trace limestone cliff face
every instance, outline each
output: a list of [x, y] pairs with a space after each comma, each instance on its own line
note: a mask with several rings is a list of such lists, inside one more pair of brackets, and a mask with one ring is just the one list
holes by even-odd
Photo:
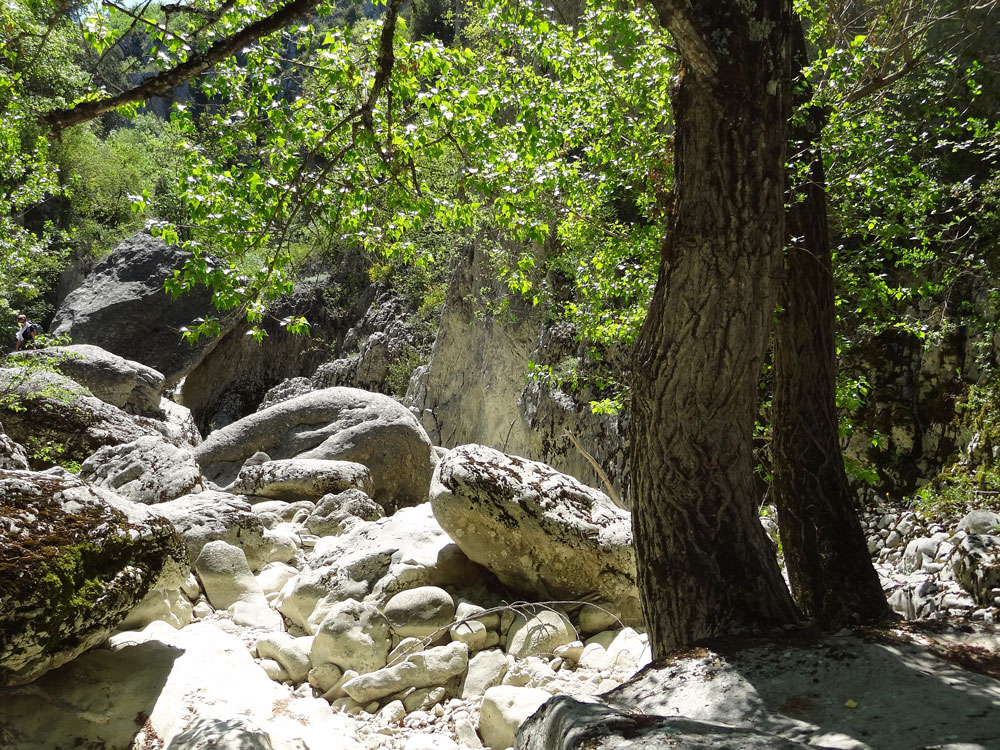
[[575, 348], [572, 338], [545, 321], [543, 310], [512, 297], [503, 282], [492, 271], [482, 250], [472, 247], [457, 261], [429, 363], [415, 371], [406, 399], [435, 443], [448, 448], [474, 442], [545, 463], [594, 487], [604, 489], [602, 480], [564, 434], [567, 427], [608, 474], [620, 494], [624, 464], [624, 436], [618, 417], [592, 414], [586, 402], [571, 393], [526, 380], [530, 362], [548, 362]]
[[856, 428], [843, 439], [847, 460], [877, 469], [880, 483], [875, 489], [876, 495], [904, 496], [935, 477], [945, 466], [968, 452], [971, 435], [963, 435], [957, 406], [969, 385], [976, 377], [976, 364], [971, 354], [966, 330], [958, 326], [932, 341], [922, 341], [911, 332], [891, 329], [880, 333], [858, 346], [842, 364], [846, 372], [864, 377], [868, 390], [864, 402], [851, 416]]

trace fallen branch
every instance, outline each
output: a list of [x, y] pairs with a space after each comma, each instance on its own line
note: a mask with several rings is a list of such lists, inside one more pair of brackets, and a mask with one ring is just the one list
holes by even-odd
[[574, 446], [592, 466], [606, 487], [609, 496], [616, 506], [624, 510], [630, 509], [622, 502], [606, 474], [597, 462], [581, 445], [577, 439], [567, 426], [564, 430], [564, 435], [572, 442]]

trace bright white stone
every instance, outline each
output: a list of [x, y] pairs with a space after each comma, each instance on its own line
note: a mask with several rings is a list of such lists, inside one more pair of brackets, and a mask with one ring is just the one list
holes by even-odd
[[545, 691], [532, 688], [505, 686], [498, 686], [489, 689], [484, 695], [480, 713], [479, 732], [485, 745], [493, 750], [503, 750], [513, 745], [515, 734], [519, 726], [552, 696]]

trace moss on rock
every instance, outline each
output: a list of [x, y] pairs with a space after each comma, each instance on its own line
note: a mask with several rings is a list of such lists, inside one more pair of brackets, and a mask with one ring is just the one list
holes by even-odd
[[75, 479], [27, 472], [0, 470], [0, 685], [25, 683], [100, 641], [157, 582], [166, 566], [186, 564], [186, 549], [169, 522], [151, 514], [139, 521], [106, 500], [111, 493], [102, 493]]

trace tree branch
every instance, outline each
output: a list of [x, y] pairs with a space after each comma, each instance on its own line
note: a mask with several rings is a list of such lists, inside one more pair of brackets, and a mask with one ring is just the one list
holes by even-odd
[[213, 10], [205, 9], [201, 9], [181, 3], [174, 3], [162, 5], [161, 7], [165, 14], [176, 13], [188, 13], [201, 16], [213, 22], [219, 18], [231, 9], [235, 3], [235, 0], [227, 0], [217, 9]]
[[395, 62], [393, 46], [395, 30], [399, 11], [405, 0], [389, 0], [386, 9], [380, 40], [380, 48], [376, 76], [364, 108], [366, 112], [364, 116], [366, 124], [370, 125], [372, 114], [378, 98], [389, 79]]
[[[217, 42], [204, 52], [191, 56], [187, 61], [147, 79], [140, 84], [115, 96], [79, 103], [73, 108], [51, 110], [41, 118], [41, 122], [50, 128], [57, 137], [65, 128], [91, 120], [103, 113], [124, 105], [163, 95], [204, 72], [216, 64], [232, 56], [253, 42], [284, 27], [319, 4], [320, 0], [293, 0], [270, 15], [251, 23], [241, 30]], [[398, 11], [399, 1], [395, 0], [389, 5]]]
[[710, 78], [718, 71], [718, 62], [714, 53], [707, 42], [693, 15], [691, 4], [685, 0], [653, 0], [652, 4], [656, 11], [662, 26], [670, 32], [685, 62], [691, 71], [702, 78]]

